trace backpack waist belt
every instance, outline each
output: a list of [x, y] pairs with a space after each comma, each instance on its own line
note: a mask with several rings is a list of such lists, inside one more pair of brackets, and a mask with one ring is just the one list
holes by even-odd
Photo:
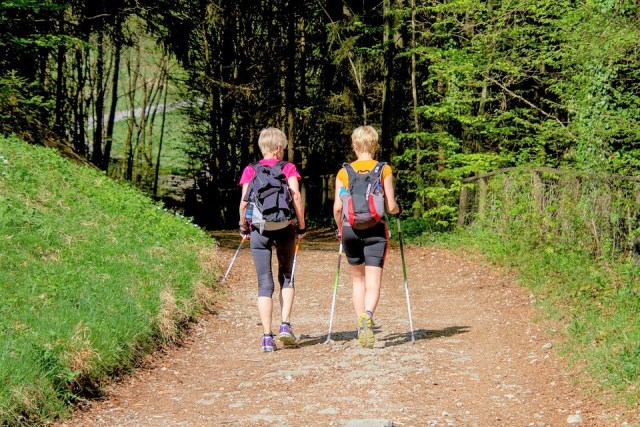
[[[264, 223], [264, 227], [263, 230], [268, 231], [274, 231], [283, 229], [292, 224], [292, 221], [288, 220], [289, 221], [271, 222], [268, 221]], [[259, 230], [259, 228], [255, 226], [252, 227], [256, 229], [257, 230]]]

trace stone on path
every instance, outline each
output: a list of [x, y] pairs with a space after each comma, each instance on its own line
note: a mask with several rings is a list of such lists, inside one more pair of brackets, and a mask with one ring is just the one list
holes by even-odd
[[583, 423], [583, 419], [581, 415], [579, 414], [576, 414], [568, 416], [567, 421], [567, 423], [573, 425], [577, 424], [581, 424]]
[[393, 421], [388, 420], [376, 419], [362, 419], [358, 420], [351, 420], [346, 423], [344, 427], [393, 427]]

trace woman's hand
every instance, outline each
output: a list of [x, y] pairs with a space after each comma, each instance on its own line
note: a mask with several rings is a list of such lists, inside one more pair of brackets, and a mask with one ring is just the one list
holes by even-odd
[[243, 239], [248, 239], [250, 238], [251, 230], [250, 225], [248, 222], [244, 222], [246, 223], [242, 223], [239, 227], [239, 231], [240, 235]]
[[300, 240], [304, 238], [305, 237], [307, 233], [307, 229], [305, 228], [297, 228], [296, 231], [296, 239]]
[[403, 211], [402, 207], [398, 202], [396, 205], [398, 209], [397, 212], [390, 212], [390, 215], [397, 217], [399, 217]]

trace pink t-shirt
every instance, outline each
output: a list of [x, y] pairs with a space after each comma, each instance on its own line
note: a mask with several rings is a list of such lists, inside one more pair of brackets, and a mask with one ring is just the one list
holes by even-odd
[[[301, 179], [301, 177], [297, 170], [296, 166], [290, 162], [286, 162], [283, 168], [283, 172], [287, 180], [291, 177], [296, 177], [297, 179]], [[248, 183], [251, 181], [255, 174], [255, 169], [249, 164], [243, 171], [239, 183], [241, 185]], [[263, 159], [259, 160], [260, 164], [271, 167], [280, 161], [276, 158], [272, 158], [270, 159]]]

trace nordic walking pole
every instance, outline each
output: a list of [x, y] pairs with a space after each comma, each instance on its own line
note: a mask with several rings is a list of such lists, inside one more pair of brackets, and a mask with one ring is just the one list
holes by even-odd
[[245, 241], [246, 237], [242, 235], [242, 239], [225, 273], [222, 279], [221, 278], [221, 283], [225, 282], [230, 271], [236, 259], [244, 241]]
[[411, 306], [410, 302], [408, 285], [407, 274], [404, 255], [403, 241], [402, 237], [401, 226], [399, 216], [396, 219], [400, 249], [402, 264], [404, 283], [408, 312], [410, 329], [411, 331], [411, 339], [414, 344], [415, 340], [413, 325], [412, 321]]
[[300, 243], [300, 239], [296, 238], [296, 243], [294, 255], [290, 281], [293, 285], [294, 283], [294, 276], [297, 259], [298, 251]]
[[334, 282], [333, 294], [330, 314], [329, 323], [329, 329], [327, 337], [325, 344], [332, 342], [331, 337], [332, 323], [335, 306], [337, 290], [339, 281], [339, 274], [342, 254], [343, 248], [341, 241], [339, 248], [339, 252], [337, 268], [335, 273]]

